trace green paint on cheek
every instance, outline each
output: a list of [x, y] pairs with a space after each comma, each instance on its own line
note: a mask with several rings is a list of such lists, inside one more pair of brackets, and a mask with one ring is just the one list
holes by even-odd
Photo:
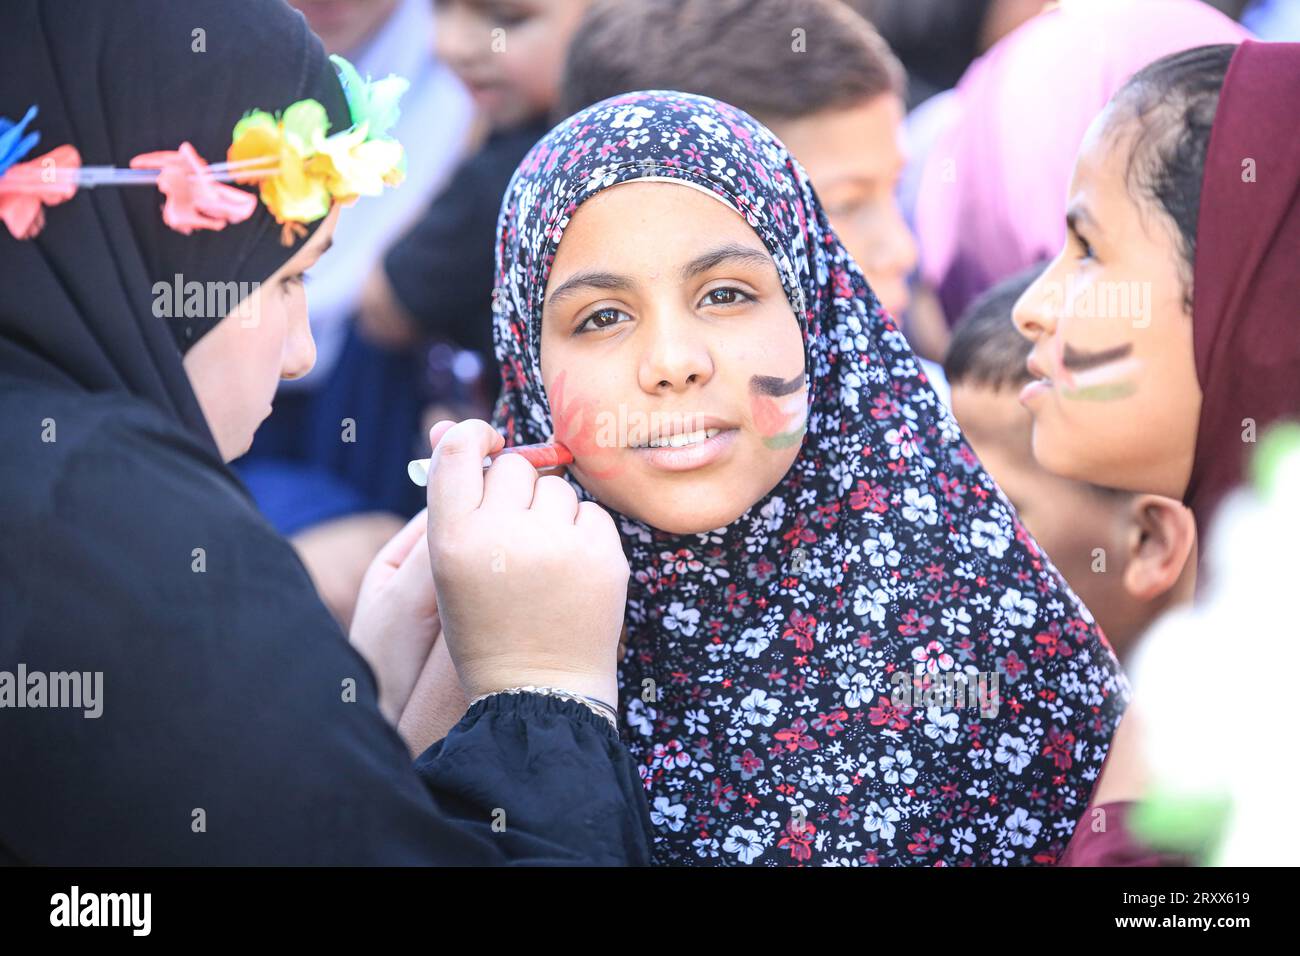
[[806, 426], [802, 426], [794, 432], [781, 433], [770, 437], [764, 437], [763, 442], [766, 447], [770, 449], [781, 449], [788, 448], [798, 443], [802, 438], [806, 430]]
[[1085, 387], [1074, 390], [1062, 390], [1062, 394], [1066, 399], [1078, 401], [1112, 401], [1129, 397], [1136, 392], [1136, 384], [1129, 382], [1116, 383]]

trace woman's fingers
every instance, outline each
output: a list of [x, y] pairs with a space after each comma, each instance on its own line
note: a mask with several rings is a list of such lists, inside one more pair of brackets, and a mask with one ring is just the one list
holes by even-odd
[[[436, 592], [433, 587], [431, 556], [427, 546], [412, 547], [395, 571], [393, 576], [394, 586], [419, 596], [417, 604], [436, 611]], [[426, 529], [422, 525], [417, 541], [426, 542], [424, 533]]]
[[578, 503], [578, 510], [575, 523], [602, 533], [609, 532], [617, 533], [612, 517], [597, 503], [590, 501], [583, 501]]
[[456, 423], [454, 420], [440, 420], [434, 424], [429, 433], [431, 451], [436, 448], [441, 439]]
[[[395, 536], [386, 543], [377, 556], [377, 560], [395, 569], [406, 561], [417, 543], [423, 541], [427, 528], [428, 516], [426, 508], [413, 517]], [[455, 422], [444, 420], [435, 424], [430, 432], [431, 448], [434, 448]]]
[[522, 511], [528, 508], [532, 500], [537, 476], [537, 470], [521, 456], [515, 454], [501, 455], [491, 464], [483, 478], [484, 490], [480, 507], [486, 510], [497, 509], [509, 511]]
[[504, 438], [486, 422], [479, 420], [467, 420], [454, 425], [443, 434], [433, 452], [427, 489], [428, 510], [431, 527], [444, 526], [447, 520], [461, 517], [477, 509], [483, 500], [484, 485], [482, 458], [504, 446]]
[[555, 520], [568, 524], [574, 524], [578, 513], [578, 498], [572, 486], [563, 478], [552, 475], [538, 477], [533, 493], [531, 506], [532, 510], [546, 514]]
[[427, 524], [427, 510], [423, 510], [407, 522], [380, 550], [376, 557], [378, 561], [393, 568], [400, 566], [407, 558], [417, 543], [423, 540]]

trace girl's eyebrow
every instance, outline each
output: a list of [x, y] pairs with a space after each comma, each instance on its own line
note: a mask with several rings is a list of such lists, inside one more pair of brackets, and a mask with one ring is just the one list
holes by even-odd
[[312, 259], [313, 263], [317, 262], [331, 249], [334, 244], [334, 239], [332, 235], [318, 245], [315, 254]]
[[1080, 203], [1070, 207], [1066, 214], [1066, 223], [1069, 230], [1078, 236], [1081, 226], [1096, 233], [1100, 233], [1101, 229], [1086, 206]]
[[755, 266], [774, 266], [771, 258], [767, 253], [739, 243], [728, 243], [700, 255], [683, 266], [680, 271], [680, 276], [683, 282], [726, 262], [734, 262]]
[[574, 274], [553, 291], [546, 301], [546, 309], [553, 308], [560, 300], [575, 293], [579, 288], [586, 287], [617, 291], [628, 291], [636, 285], [630, 277], [608, 272], [594, 271], [586, 271]]
[[[685, 281], [727, 262], [736, 262], [756, 266], [775, 266], [768, 253], [737, 243], [728, 243], [701, 254], [682, 266], [679, 272], [681, 280]], [[595, 270], [576, 273], [558, 286], [546, 300], [545, 309], [552, 309], [563, 299], [573, 294], [580, 288], [586, 287], [614, 291], [628, 291], [636, 286], [636, 282], [628, 276]]]

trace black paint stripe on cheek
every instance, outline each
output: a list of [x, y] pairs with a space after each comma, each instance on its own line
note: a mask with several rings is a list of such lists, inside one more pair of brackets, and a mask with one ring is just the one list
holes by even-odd
[[804, 376], [802, 372], [789, 380], [783, 380], [775, 376], [764, 376], [756, 375], [751, 378], [750, 385], [751, 391], [773, 397], [779, 397], [795, 393], [804, 386]]
[[1128, 343], [1099, 352], [1080, 352], [1073, 349], [1067, 344], [1064, 349], [1062, 362], [1065, 367], [1073, 371], [1082, 371], [1102, 366], [1126, 357], [1132, 352], [1132, 344]]

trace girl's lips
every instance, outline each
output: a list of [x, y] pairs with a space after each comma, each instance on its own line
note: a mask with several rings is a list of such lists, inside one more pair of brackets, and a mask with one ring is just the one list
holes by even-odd
[[691, 445], [680, 447], [630, 448], [632, 452], [641, 457], [648, 464], [661, 470], [678, 472], [698, 469], [714, 463], [727, 453], [732, 446], [738, 433], [738, 429], [733, 428], [720, 431], [717, 435]]
[[1026, 406], [1039, 397], [1051, 390], [1053, 384], [1049, 381], [1040, 379], [1031, 382], [1024, 386], [1020, 392], [1018, 398], [1021, 404]]
[[500, 98], [501, 92], [501, 85], [495, 82], [463, 80], [463, 82], [471, 97], [480, 102], [490, 102]]

